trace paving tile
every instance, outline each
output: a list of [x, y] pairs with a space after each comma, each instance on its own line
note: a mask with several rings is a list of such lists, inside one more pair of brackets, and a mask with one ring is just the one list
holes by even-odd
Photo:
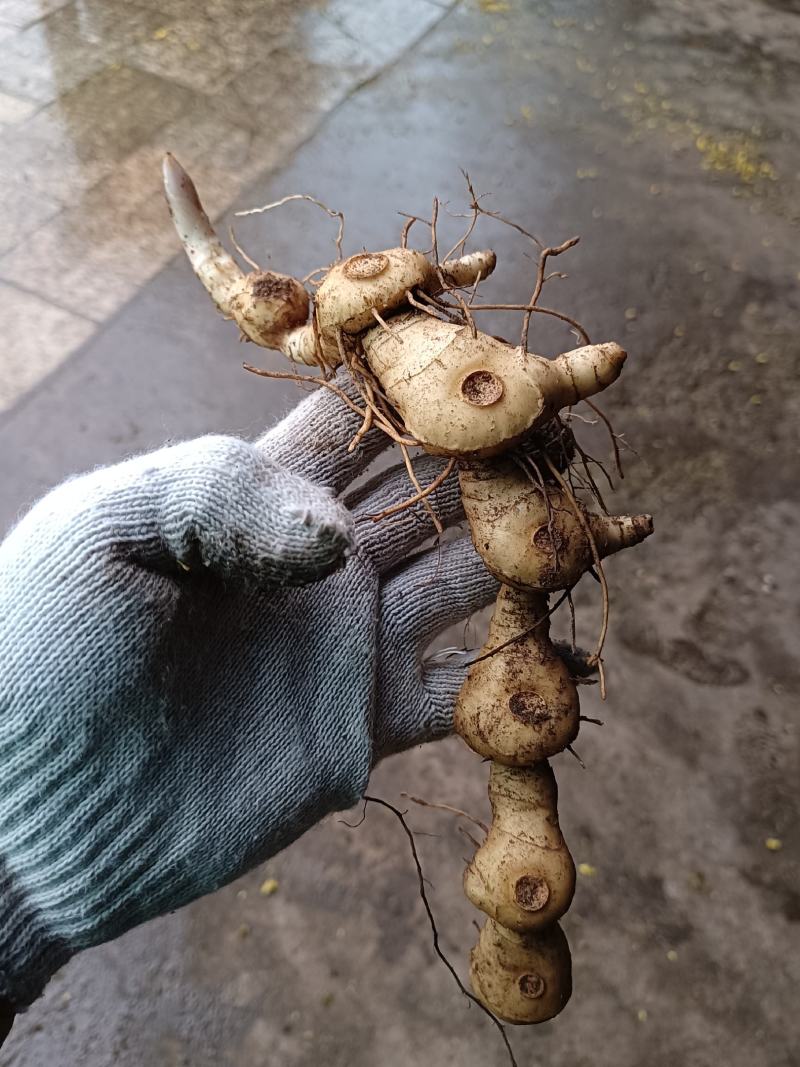
[[120, 62], [127, 50], [143, 40], [150, 40], [161, 24], [161, 16], [157, 10], [115, 0], [73, 0], [37, 22], [4, 41], [2, 61], [0, 65], [0, 89], [42, 103], [50, 103], [105, 67]]
[[441, 17], [443, 13], [442, 7], [427, 0], [404, 0], [403, 4], [390, 0], [370, 0], [369, 4], [360, 0], [329, 0], [319, 10], [311, 9], [305, 14], [304, 21], [309, 28], [321, 21], [327, 21], [343, 32], [355, 45], [361, 58], [372, 72], [378, 69], [397, 56]]
[[101, 322], [116, 311], [179, 250], [161, 190], [160, 167], [163, 151], [172, 149], [197, 182], [209, 212], [216, 216], [235, 197], [243, 182], [251, 179], [265, 164], [262, 152], [255, 153], [253, 132], [232, 126], [199, 99], [194, 108], [162, 129], [155, 140], [139, 148], [114, 167], [104, 180], [78, 198], [75, 205], [57, 215], [0, 259], [0, 278], [27, 288], [42, 264], [47, 264], [48, 272], [59, 281], [51, 296], [55, 303]]
[[24, 182], [2, 182], [2, 210], [0, 210], [0, 257], [16, 246], [29, 235], [61, 211], [61, 204], [50, 196], [37, 192], [26, 186]]
[[281, 19], [273, 21], [261, 14], [243, 14], [239, 17], [231, 11], [231, 5], [218, 5], [218, 9], [173, 3], [159, 13], [160, 22], [155, 30], [139, 34], [124, 46], [120, 54], [125, 63], [172, 79], [179, 84], [208, 93], [220, 92], [236, 74], [245, 71], [283, 40], [299, 18], [290, 12], [283, 12]]
[[0, 24], [5, 24], [13, 27], [22, 28], [46, 16], [57, 9], [66, 5], [70, 0], [0, 0]]
[[25, 203], [25, 212], [0, 219], [0, 252], [8, 250], [12, 243], [35, 230], [52, 212], [34, 201], [38, 195], [47, 207], [53, 203], [66, 207], [76, 206], [85, 192], [110, 174], [116, 164], [153, 138], [155, 133], [187, 107], [193, 97], [189, 92], [146, 72], [113, 66], [101, 71], [26, 122], [2, 131], [2, 152], [0, 156], [0, 182], [7, 198]]
[[302, 141], [322, 116], [338, 103], [368, 72], [366, 65], [360, 60], [352, 43], [333, 27], [323, 24], [319, 29], [319, 36], [302, 34], [302, 47], [312, 49], [323, 39], [329, 43], [328, 49], [318, 48], [316, 59], [293, 42], [275, 49], [260, 60], [255, 60], [247, 72], [234, 79], [226, 88], [226, 96], [238, 102], [239, 122], [263, 134], [274, 135], [287, 129], [293, 129], [296, 142]]
[[12, 95], [0, 92], [0, 126], [13, 125], [24, 121], [32, 116], [38, 108], [37, 104]]
[[[228, 24], [247, 20], [256, 15], [258, 24], [276, 39], [293, 28], [309, 4], [301, 4], [296, 0], [205, 0], [202, 5], [193, 0], [139, 0], [140, 5], [158, 10], [166, 20], [183, 20], [199, 14], [217, 24]], [[324, 1], [310, 6], [315, 7], [324, 7]]]
[[[175, 250], [166, 209], [156, 184], [145, 185], [138, 174], [126, 183], [117, 175], [113, 194], [104, 182], [83, 197], [79, 205], [61, 213], [0, 260], [0, 278], [30, 288], [32, 280], [46, 263], [49, 277], [58, 281], [48, 295], [58, 305], [100, 322], [118, 310]], [[123, 194], [126, 188], [131, 192], [129, 198]]]
[[105, 66], [107, 61], [100, 47], [84, 40], [72, 31], [55, 27], [46, 19], [8, 37], [2, 41], [2, 61], [0, 65], [0, 90], [40, 103], [47, 103], [54, 100], [62, 93], [67, 92], [93, 73]]
[[[9, 304], [20, 290], [31, 290], [45, 268], [50, 284], [46, 304], [66, 317], [65, 347], [47, 348], [29, 372], [5, 356], [6, 383], [0, 402], [7, 404], [58, 361], [90, 327], [112, 316], [179, 250], [159, 185], [162, 152], [173, 151], [194, 177], [211, 217], [222, 213], [257, 175], [281, 164], [355, 86], [393, 58], [442, 13], [430, 0], [410, 0], [402, 6], [383, 0], [365, 6], [342, 0], [300, 5], [291, 0], [139, 0], [134, 4], [116, 0], [43, 0], [40, 20], [10, 34], [0, 67], [0, 178], [4, 191], [4, 211], [0, 223], [0, 286]], [[19, 0], [0, 0], [0, 36], [4, 19], [22, 22], [31, 9]], [[21, 321], [38, 297], [25, 297], [14, 322]]]
[[0, 345], [0, 410], [8, 409], [25, 393], [51, 372], [91, 336], [96, 330], [96, 325], [86, 319], [54, 306], [46, 300], [34, 295], [0, 283], [0, 321], [2, 325], [2, 341]]

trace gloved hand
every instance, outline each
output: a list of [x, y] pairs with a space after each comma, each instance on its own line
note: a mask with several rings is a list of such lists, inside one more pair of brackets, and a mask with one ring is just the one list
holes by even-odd
[[[353, 805], [362, 794], [371, 768], [381, 757], [448, 733], [464, 666], [424, 666], [421, 653], [438, 630], [494, 599], [496, 587], [466, 538], [406, 559], [433, 530], [421, 505], [374, 524], [370, 516], [411, 493], [406, 473], [398, 467], [340, 501], [338, 497], [387, 442], [373, 430], [351, 456], [345, 449], [360, 420], [335, 395], [321, 389], [255, 445], [219, 435], [177, 445], [66, 482], [34, 506], [0, 546], [0, 996], [23, 1008], [38, 996], [50, 975], [77, 951], [115, 937], [135, 925], [220, 887], [289, 844], [326, 813]], [[457, 483], [452, 477], [429, 499], [446, 525], [461, 517]], [[428, 456], [417, 465], [425, 484], [443, 468]]]

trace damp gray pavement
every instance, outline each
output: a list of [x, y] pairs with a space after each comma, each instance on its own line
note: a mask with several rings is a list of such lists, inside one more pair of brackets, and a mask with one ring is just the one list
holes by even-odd
[[[93, 43], [141, 18], [152, 47], [113, 53], [129, 84], [120, 88], [80, 35], [82, 4], [54, 5], [65, 94], [86, 93], [79, 166], [69, 204], [59, 201], [58, 167], [1, 209], [23, 228], [0, 259], [7, 356], [5, 413], [0, 414], [0, 527], [65, 475], [176, 439], [216, 431], [256, 434], [298, 399], [295, 386], [248, 377], [233, 327], [216, 315], [178, 251], [148, 166], [168, 147], [188, 158], [226, 230], [232, 212], [298, 191], [312, 193], [347, 214], [346, 251], [395, 244], [403, 210], [425, 216], [436, 193], [454, 210], [465, 202], [462, 167], [491, 206], [554, 244], [580, 233], [581, 243], [556, 264], [569, 277], [548, 282], [548, 303], [580, 319], [595, 340], [618, 339], [630, 353], [625, 373], [603, 404], [629, 447], [613, 507], [654, 513], [657, 534], [608, 566], [612, 600], [607, 703], [584, 688], [583, 711], [606, 725], [585, 725], [577, 746], [586, 770], [567, 754], [555, 758], [562, 826], [580, 870], [575, 901], [563, 924], [573, 949], [574, 994], [564, 1013], [550, 1024], [509, 1033], [519, 1064], [579, 1067], [791, 1067], [800, 1063], [800, 880], [797, 573], [800, 569], [798, 447], [800, 6], [790, 0], [584, 0], [266, 5], [217, 2], [202, 16], [172, 0], [153, 8], [114, 1]], [[0, 1054], [1, 1067], [131, 1067], [492, 1065], [508, 1062], [497, 1032], [461, 995], [434, 953], [405, 837], [388, 812], [372, 809], [356, 829], [332, 816], [262, 868], [220, 892], [72, 960], [23, 1019]], [[403, 791], [485, 815], [486, 767], [455, 739], [389, 759], [374, 773], [371, 792], [402, 805]], [[476, 932], [459, 881], [470, 846], [447, 813], [421, 809], [410, 814], [418, 842], [444, 950], [462, 973]], [[335, 226], [306, 204], [235, 224], [238, 238], [257, 260], [300, 275], [330, 259]], [[0, 0], [1, 50], [11, 46], [0, 89], [39, 108], [56, 98], [19, 0]], [[532, 289], [532, 247], [514, 231], [486, 219], [480, 239], [499, 252], [486, 299], [520, 301]], [[543, 317], [532, 329], [530, 348], [549, 355], [575, 345], [568, 329]], [[577, 600], [579, 637], [590, 643], [599, 621], [599, 596], [587, 586]], [[122, 168], [127, 210], [109, 211], [106, 194]], [[599, 426], [579, 426], [598, 457], [610, 451]], [[513, 337], [519, 324], [497, 313], [484, 326]], [[183, 16], [197, 22], [195, 50], [180, 35]], [[173, 36], [184, 48], [161, 61], [156, 46]], [[136, 120], [139, 104], [164, 118], [146, 128]], [[50, 198], [33, 226], [32, 195]], [[103, 173], [87, 179], [85, 166], [102, 157]], [[114, 114], [125, 128], [122, 148], [114, 140]], [[280, 356], [246, 352], [277, 369]], [[21, 134], [0, 128], [0, 146]], [[138, 173], [150, 192], [134, 196]]]

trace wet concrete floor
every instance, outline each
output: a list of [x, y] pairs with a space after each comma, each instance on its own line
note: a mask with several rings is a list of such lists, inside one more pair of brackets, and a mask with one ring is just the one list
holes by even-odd
[[[463, 204], [462, 166], [497, 209], [554, 243], [581, 234], [547, 300], [580, 319], [596, 340], [616, 338], [630, 351], [628, 366], [604, 405], [632, 448], [614, 506], [654, 512], [657, 536], [608, 566], [612, 597], [608, 702], [585, 689], [584, 711], [606, 722], [583, 730], [578, 748], [587, 770], [567, 755], [556, 758], [562, 826], [583, 873], [565, 926], [573, 951], [575, 992], [568, 1008], [551, 1024], [510, 1034], [521, 1065], [787, 1067], [800, 1063], [800, 876], [798, 700], [798, 332], [799, 316], [797, 99], [800, 15], [791, 2], [488, 2], [458, 4], [394, 65], [351, 93], [283, 167], [253, 178], [236, 200], [244, 208], [295, 191], [312, 192], [348, 215], [347, 250], [384, 247], [396, 239], [399, 209], [425, 214], [433, 194]], [[213, 896], [74, 960], [21, 1022], [0, 1059], [1, 1065], [180, 1065], [501, 1065], [507, 1061], [495, 1031], [462, 998], [433, 953], [404, 836], [387, 814], [373, 810], [356, 830], [330, 818], [262, 869]], [[254, 434], [295, 400], [293, 388], [254, 382], [239, 369], [243, 351], [178, 256], [54, 373], [16, 403], [0, 421], [1, 523], [68, 472], [211, 429]], [[374, 774], [371, 791], [399, 803], [402, 790], [485, 814], [485, 767], [455, 739], [386, 761]], [[475, 933], [459, 879], [470, 848], [449, 816], [423, 810], [412, 815], [427, 876], [445, 950], [462, 970]], [[236, 227], [248, 251], [279, 269], [303, 273], [330, 258], [331, 226], [302, 207]], [[486, 297], [515, 301], [528, 293], [534, 268], [524, 241], [498, 224], [482, 231], [500, 257]], [[530, 347], [547, 355], [573, 346], [569, 333], [536, 321]], [[598, 597], [587, 587], [578, 600], [578, 633], [590, 642], [598, 621]], [[597, 427], [580, 427], [595, 453], [609, 451]], [[517, 327], [498, 315], [485, 325], [512, 336]], [[258, 892], [266, 876], [279, 882], [271, 896]]]

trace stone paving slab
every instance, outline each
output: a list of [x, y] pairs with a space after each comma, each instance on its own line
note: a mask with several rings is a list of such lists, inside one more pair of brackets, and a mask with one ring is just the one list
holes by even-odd
[[[35, 6], [7, 1], [0, 9], [0, 29], [5, 35], [0, 73], [0, 278], [77, 317], [100, 325], [118, 311], [176, 252], [160, 188], [160, 157], [172, 150], [201, 182], [209, 211], [219, 213], [254, 176], [282, 163], [353, 89], [395, 59], [444, 15], [446, 9], [427, 0], [372, 3], [359, 14], [359, 5], [343, 0], [323, 4], [224, 0], [201, 6], [181, 0], [136, 3], [83, 0]], [[0, 354], [0, 372], [4, 381], [0, 409], [10, 407], [43, 374], [71, 355], [80, 332], [67, 330], [48, 342], [48, 359], [39, 359], [36, 336], [16, 333], [14, 353]]]

